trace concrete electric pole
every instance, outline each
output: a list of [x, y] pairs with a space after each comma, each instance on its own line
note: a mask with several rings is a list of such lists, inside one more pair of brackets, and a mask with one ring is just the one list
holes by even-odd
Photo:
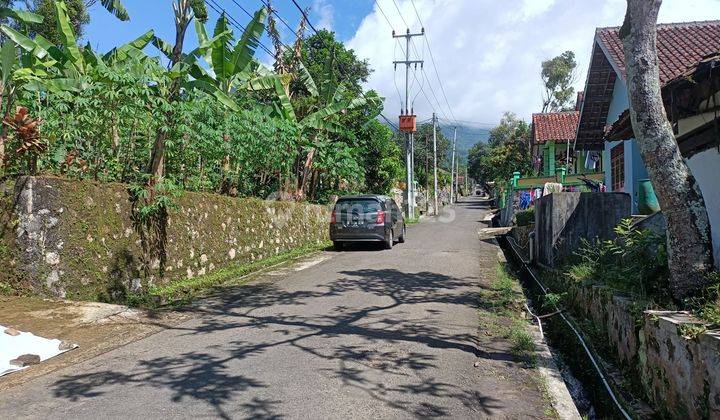
[[450, 200], [450, 204], [454, 203], [455, 191], [455, 171], [456, 155], [455, 157], [456, 151], [456, 141], [457, 127], [454, 127], [454, 132], [452, 148], [451, 163], [451, 183]]
[[456, 157], [455, 179], [455, 188], [456, 200], [455, 200], [457, 203], [459, 196], [459, 186], [460, 188], [459, 179], [459, 156]]
[[438, 196], [438, 185], [437, 162], [437, 146], [436, 129], [437, 125], [436, 116], [434, 112], [432, 116], [433, 124], [433, 149], [434, 157], [433, 161], [434, 173], [434, 215], [439, 215]]
[[[396, 69], [398, 64], [405, 64], [405, 98], [404, 109], [401, 109], [400, 128], [406, 135], [406, 168], [407, 174], [406, 181], [407, 183], [405, 195], [406, 201], [406, 214], [409, 219], [415, 216], [415, 197], [414, 174], [414, 143], [415, 121], [414, 116], [408, 108], [409, 94], [409, 73], [411, 65], [423, 65], [423, 60], [410, 60], [410, 42], [412, 37], [420, 36], [424, 36], [424, 27], [420, 33], [411, 33], [409, 29], [402, 35], [396, 35], [393, 30], [393, 38], [405, 38], [406, 42], [405, 55], [405, 60], [397, 61], [393, 62]], [[403, 117], [412, 117], [412, 127], [411, 130], [408, 126], [404, 129]]]

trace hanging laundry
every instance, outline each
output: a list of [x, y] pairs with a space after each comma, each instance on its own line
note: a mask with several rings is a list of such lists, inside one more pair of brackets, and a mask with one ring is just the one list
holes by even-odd
[[547, 182], [549, 183], [545, 183], [543, 191], [543, 196], [556, 192], [562, 192], [564, 186], [560, 183], [553, 183]]
[[585, 169], [594, 171], [599, 168], [600, 159], [601, 157], [600, 152], [596, 151], [589, 151], [586, 156], [585, 165]]
[[523, 191], [520, 195], [519, 207], [521, 210], [525, 210], [529, 208], [531, 206], [532, 200], [532, 196], [529, 192]]

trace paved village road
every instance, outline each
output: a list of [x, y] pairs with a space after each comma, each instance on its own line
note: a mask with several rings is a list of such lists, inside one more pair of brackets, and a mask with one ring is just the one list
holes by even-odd
[[192, 320], [77, 365], [58, 371], [0, 395], [0, 418], [189, 418], [210, 417], [267, 419], [286, 418], [316, 419], [445, 417], [460, 418], [515, 418], [544, 417], [540, 395], [527, 369], [507, 354], [506, 347], [489, 339], [478, 321], [478, 294], [495, 268], [498, 246], [478, 240], [476, 232], [487, 210], [480, 201], [470, 199], [456, 206], [454, 220], [447, 222], [429, 220], [408, 229], [407, 242], [388, 251], [366, 248], [338, 253], [326, 251], [303, 265], [271, 273], [247, 285], [229, 289], [220, 297], [203, 301]]

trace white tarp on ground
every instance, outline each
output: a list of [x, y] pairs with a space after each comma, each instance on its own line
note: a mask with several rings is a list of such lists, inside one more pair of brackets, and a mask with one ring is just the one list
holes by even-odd
[[10, 364], [11, 360], [15, 359], [24, 354], [31, 354], [38, 355], [41, 361], [43, 361], [67, 351], [58, 349], [62, 340], [54, 339], [48, 339], [36, 336], [28, 332], [21, 332], [16, 337], [5, 333], [6, 327], [0, 325], [0, 376], [25, 368], [15, 366]]

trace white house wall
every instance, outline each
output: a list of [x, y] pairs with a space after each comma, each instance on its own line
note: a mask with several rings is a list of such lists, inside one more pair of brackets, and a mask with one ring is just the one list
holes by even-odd
[[715, 146], [693, 156], [686, 161], [699, 185], [704, 198], [710, 221], [712, 234], [712, 238], [714, 253], [714, 260], [716, 265], [720, 270], [720, 183], [717, 178], [720, 173], [720, 154]]

